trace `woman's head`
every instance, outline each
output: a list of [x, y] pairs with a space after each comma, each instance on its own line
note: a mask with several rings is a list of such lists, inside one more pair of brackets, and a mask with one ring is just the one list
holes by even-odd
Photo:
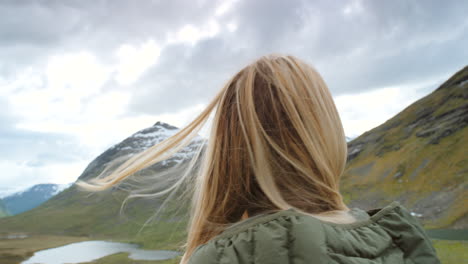
[[343, 128], [330, 92], [319, 74], [310, 66], [294, 56], [269, 55], [262, 57], [248, 65], [232, 77], [203, 112], [191, 123], [174, 136], [126, 162], [110, 175], [94, 182], [94, 187], [103, 188], [113, 185], [136, 171], [169, 157], [165, 152], [173, 153], [188, 143], [206, 122], [211, 112], [215, 111], [211, 131], [199, 171], [195, 174], [193, 200], [185, 260], [197, 246], [205, 242], [222, 231], [222, 227], [240, 220], [246, 210], [250, 215], [262, 212], [286, 209], [292, 207], [304, 212], [320, 214], [318, 213], [347, 209], [339, 192], [339, 179], [346, 163], [347, 149]]
[[345, 166], [347, 150], [345, 138], [341, 122], [329, 90], [318, 73], [311, 67], [296, 57], [270, 55], [262, 57], [243, 69], [233, 77], [223, 89], [213, 122], [207, 157], [209, 168], [199, 179], [199, 205], [209, 210], [203, 213], [211, 217], [213, 221], [225, 222], [238, 220], [244, 211], [284, 209], [292, 206], [310, 212], [317, 212], [340, 209], [342, 201], [338, 189], [338, 180]]
[[[313, 213], [345, 209], [339, 190], [339, 179], [344, 169], [347, 153], [347, 148], [342, 125], [331, 95], [326, 85], [320, 76], [313, 68], [297, 58], [290, 56], [269, 55], [260, 58], [240, 71], [226, 84], [221, 93], [214, 118], [206, 156], [205, 170], [197, 180], [197, 184], [191, 232], [201, 231], [192, 235], [195, 239], [198, 235], [199, 242], [205, 242], [212, 236], [208, 230], [200, 227], [206, 225], [231, 223], [239, 220], [245, 210], [251, 215], [263, 211], [285, 209], [293, 207], [306, 212]], [[203, 232], [208, 232], [207, 236], [203, 238]]]

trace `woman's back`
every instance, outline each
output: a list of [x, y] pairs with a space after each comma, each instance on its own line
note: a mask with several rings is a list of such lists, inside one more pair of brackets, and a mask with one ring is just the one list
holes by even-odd
[[259, 263], [288, 263], [295, 264], [310, 263], [404, 263], [440, 263], [429, 239], [417, 219], [410, 215], [407, 209], [397, 202], [393, 203], [379, 210], [368, 211], [369, 215], [354, 207], [350, 212], [358, 218], [356, 222], [348, 224], [339, 224], [323, 221], [292, 209], [280, 211], [276, 213], [258, 215], [233, 225], [222, 233], [196, 249], [189, 261], [190, 264], [206, 264], [231, 263], [236, 264]]

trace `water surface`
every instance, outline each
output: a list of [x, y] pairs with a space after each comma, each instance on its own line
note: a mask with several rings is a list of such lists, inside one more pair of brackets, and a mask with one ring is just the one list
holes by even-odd
[[102, 241], [85, 241], [83, 242], [74, 243], [55, 248], [38, 251], [29, 259], [21, 263], [24, 264], [58, 264], [88, 262], [110, 255], [122, 252], [129, 252], [129, 258], [135, 260], [160, 260], [171, 259], [181, 254], [175, 251], [155, 250], [147, 250], [139, 249], [137, 244], [122, 243]]
[[430, 229], [426, 231], [429, 237], [436, 239], [451, 240], [468, 240], [468, 229]]

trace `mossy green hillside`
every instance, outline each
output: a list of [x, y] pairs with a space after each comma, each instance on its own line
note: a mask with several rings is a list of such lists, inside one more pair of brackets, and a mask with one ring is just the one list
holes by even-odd
[[158, 200], [137, 199], [129, 202], [124, 209], [123, 214], [119, 213], [123, 201], [128, 194], [122, 191], [113, 191], [90, 194], [71, 187], [44, 204], [30, 211], [14, 216], [0, 219], [0, 233], [22, 232], [32, 235], [46, 234], [57, 235], [84, 236], [94, 239], [108, 239], [117, 241], [136, 242], [145, 248], [178, 249], [185, 235], [186, 216], [184, 210], [179, 214], [169, 208], [159, 215], [159, 219], [144, 225], [147, 220], [154, 214], [159, 202]]
[[468, 195], [468, 158], [466, 150], [468, 146], [468, 66], [457, 73], [432, 93], [414, 103], [380, 126], [367, 132], [350, 142], [348, 164], [342, 179], [341, 187], [347, 202], [355, 206], [368, 207], [382, 206], [394, 200], [398, 200], [416, 213], [427, 228], [451, 227], [468, 228], [467, 220], [468, 206], [465, 199]]

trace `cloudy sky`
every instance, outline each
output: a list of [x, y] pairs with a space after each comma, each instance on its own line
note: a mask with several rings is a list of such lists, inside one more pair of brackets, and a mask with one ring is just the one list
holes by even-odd
[[91, 160], [108, 148], [136, 131], [152, 125], [158, 120], [182, 127], [201, 110], [232, 74], [259, 56], [273, 52], [292, 54], [312, 64], [323, 76], [334, 96], [348, 136], [354, 137], [382, 123], [416, 100], [429, 93], [468, 62], [468, 5], [466, 1], [395, 0], [389, 1], [325, 0], [320, 1], [278, 0], [177, 0], [107, 1], [103, 0], [37, 1], [1, 0], [0, 8], [0, 195], [39, 183], [69, 183], [76, 179]]

